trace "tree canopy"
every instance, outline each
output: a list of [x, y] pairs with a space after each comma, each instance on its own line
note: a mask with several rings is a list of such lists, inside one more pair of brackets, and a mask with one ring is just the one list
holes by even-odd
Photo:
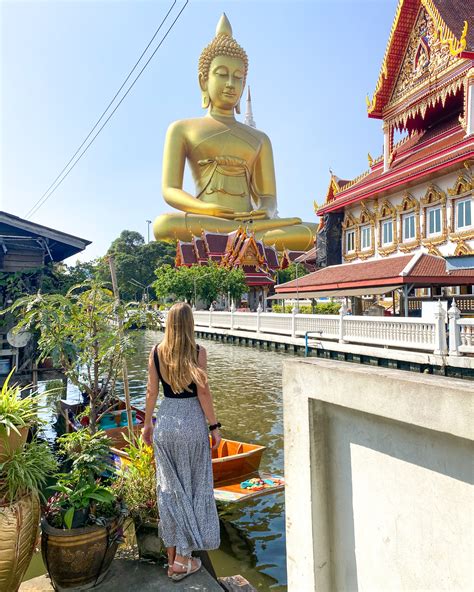
[[228, 295], [236, 301], [247, 289], [244, 272], [238, 268], [229, 269], [213, 263], [205, 266], [195, 265], [188, 267], [182, 266], [175, 269], [166, 264], [155, 270], [156, 279], [153, 286], [157, 298], [166, 298], [173, 297], [194, 303], [196, 299], [203, 300], [208, 306], [221, 295]]

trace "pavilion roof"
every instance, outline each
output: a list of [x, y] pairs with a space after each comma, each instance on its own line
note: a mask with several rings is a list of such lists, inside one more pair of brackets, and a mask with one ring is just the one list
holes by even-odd
[[335, 196], [333, 200], [323, 205], [318, 211], [318, 215], [333, 211], [339, 211], [345, 206], [366, 199], [372, 198], [376, 195], [380, 197], [397, 191], [401, 185], [406, 186], [420, 182], [428, 177], [432, 178], [437, 171], [445, 172], [459, 168], [460, 163], [474, 157], [474, 136], [466, 137], [465, 132], [455, 117], [443, 122], [429, 130], [417, 133], [394, 147], [393, 158], [389, 171], [383, 172], [383, 161], [377, 162], [370, 170], [342, 188]]
[[324, 292], [358, 288], [366, 288], [369, 295], [370, 289], [385, 286], [393, 288], [405, 284], [420, 286], [440, 285], [445, 286], [468, 285], [474, 283], [474, 269], [461, 269], [447, 272], [446, 267], [446, 262], [444, 258], [426, 254], [420, 252], [414, 255], [404, 255], [375, 260], [342, 264], [324, 268], [295, 280], [275, 286], [276, 294]]

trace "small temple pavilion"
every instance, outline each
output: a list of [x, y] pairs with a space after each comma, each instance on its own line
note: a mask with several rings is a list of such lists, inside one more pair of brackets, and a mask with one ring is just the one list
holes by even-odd
[[241, 268], [245, 274], [248, 291], [246, 298], [250, 310], [256, 310], [259, 304], [264, 307], [268, 296], [273, 292], [278, 270], [285, 269], [304, 253], [286, 250], [280, 253], [273, 247], [265, 245], [260, 241], [256, 240], [253, 234], [247, 229], [241, 228], [229, 234], [213, 233], [204, 231], [200, 237], [193, 237], [192, 242], [178, 241], [175, 262], [176, 266], [208, 265], [210, 261], [229, 268]]
[[[373, 97], [367, 100], [368, 117], [382, 120], [383, 154], [374, 158], [368, 154], [368, 169], [353, 180], [341, 179], [332, 172], [323, 205], [315, 208], [321, 220], [316, 238], [316, 263], [319, 270], [299, 281], [298, 291], [319, 295], [383, 294], [400, 288], [405, 297], [414, 300], [452, 294], [471, 302], [465, 311], [473, 314], [474, 253], [473, 188], [474, 140], [474, 13], [472, 3], [453, 0], [400, 0], [398, 5]], [[295, 281], [276, 287], [277, 295], [289, 297], [296, 289]], [[458, 258], [456, 273], [447, 269], [447, 259]]]

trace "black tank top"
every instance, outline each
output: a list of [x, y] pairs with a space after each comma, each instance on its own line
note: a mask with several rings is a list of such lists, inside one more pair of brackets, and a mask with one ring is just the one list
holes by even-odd
[[[158, 352], [158, 346], [155, 346], [154, 351], [154, 361], [158, 376], [160, 380], [163, 387], [164, 396], [168, 398], [174, 398], [178, 399], [187, 398], [192, 398], [197, 397], [197, 386], [193, 381], [188, 387], [189, 391], [185, 390], [180, 393], [174, 393], [171, 387], [168, 383], [164, 381], [160, 371], [160, 366]], [[199, 355], [199, 345], [197, 345], [197, 351]]]

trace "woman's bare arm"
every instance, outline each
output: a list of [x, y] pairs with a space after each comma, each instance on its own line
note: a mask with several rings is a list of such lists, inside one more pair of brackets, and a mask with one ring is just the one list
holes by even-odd
[[159, 380], [157, 371], [154, 362], [154, 349], [152, 349], [149, 356], [148, 367], [148, 377], [146, 397], [145, 418], [143, 433], [143, 439], [147, 445], [152, 445], [153, 431], [153, 424], [152, 420], [159, 391]]

